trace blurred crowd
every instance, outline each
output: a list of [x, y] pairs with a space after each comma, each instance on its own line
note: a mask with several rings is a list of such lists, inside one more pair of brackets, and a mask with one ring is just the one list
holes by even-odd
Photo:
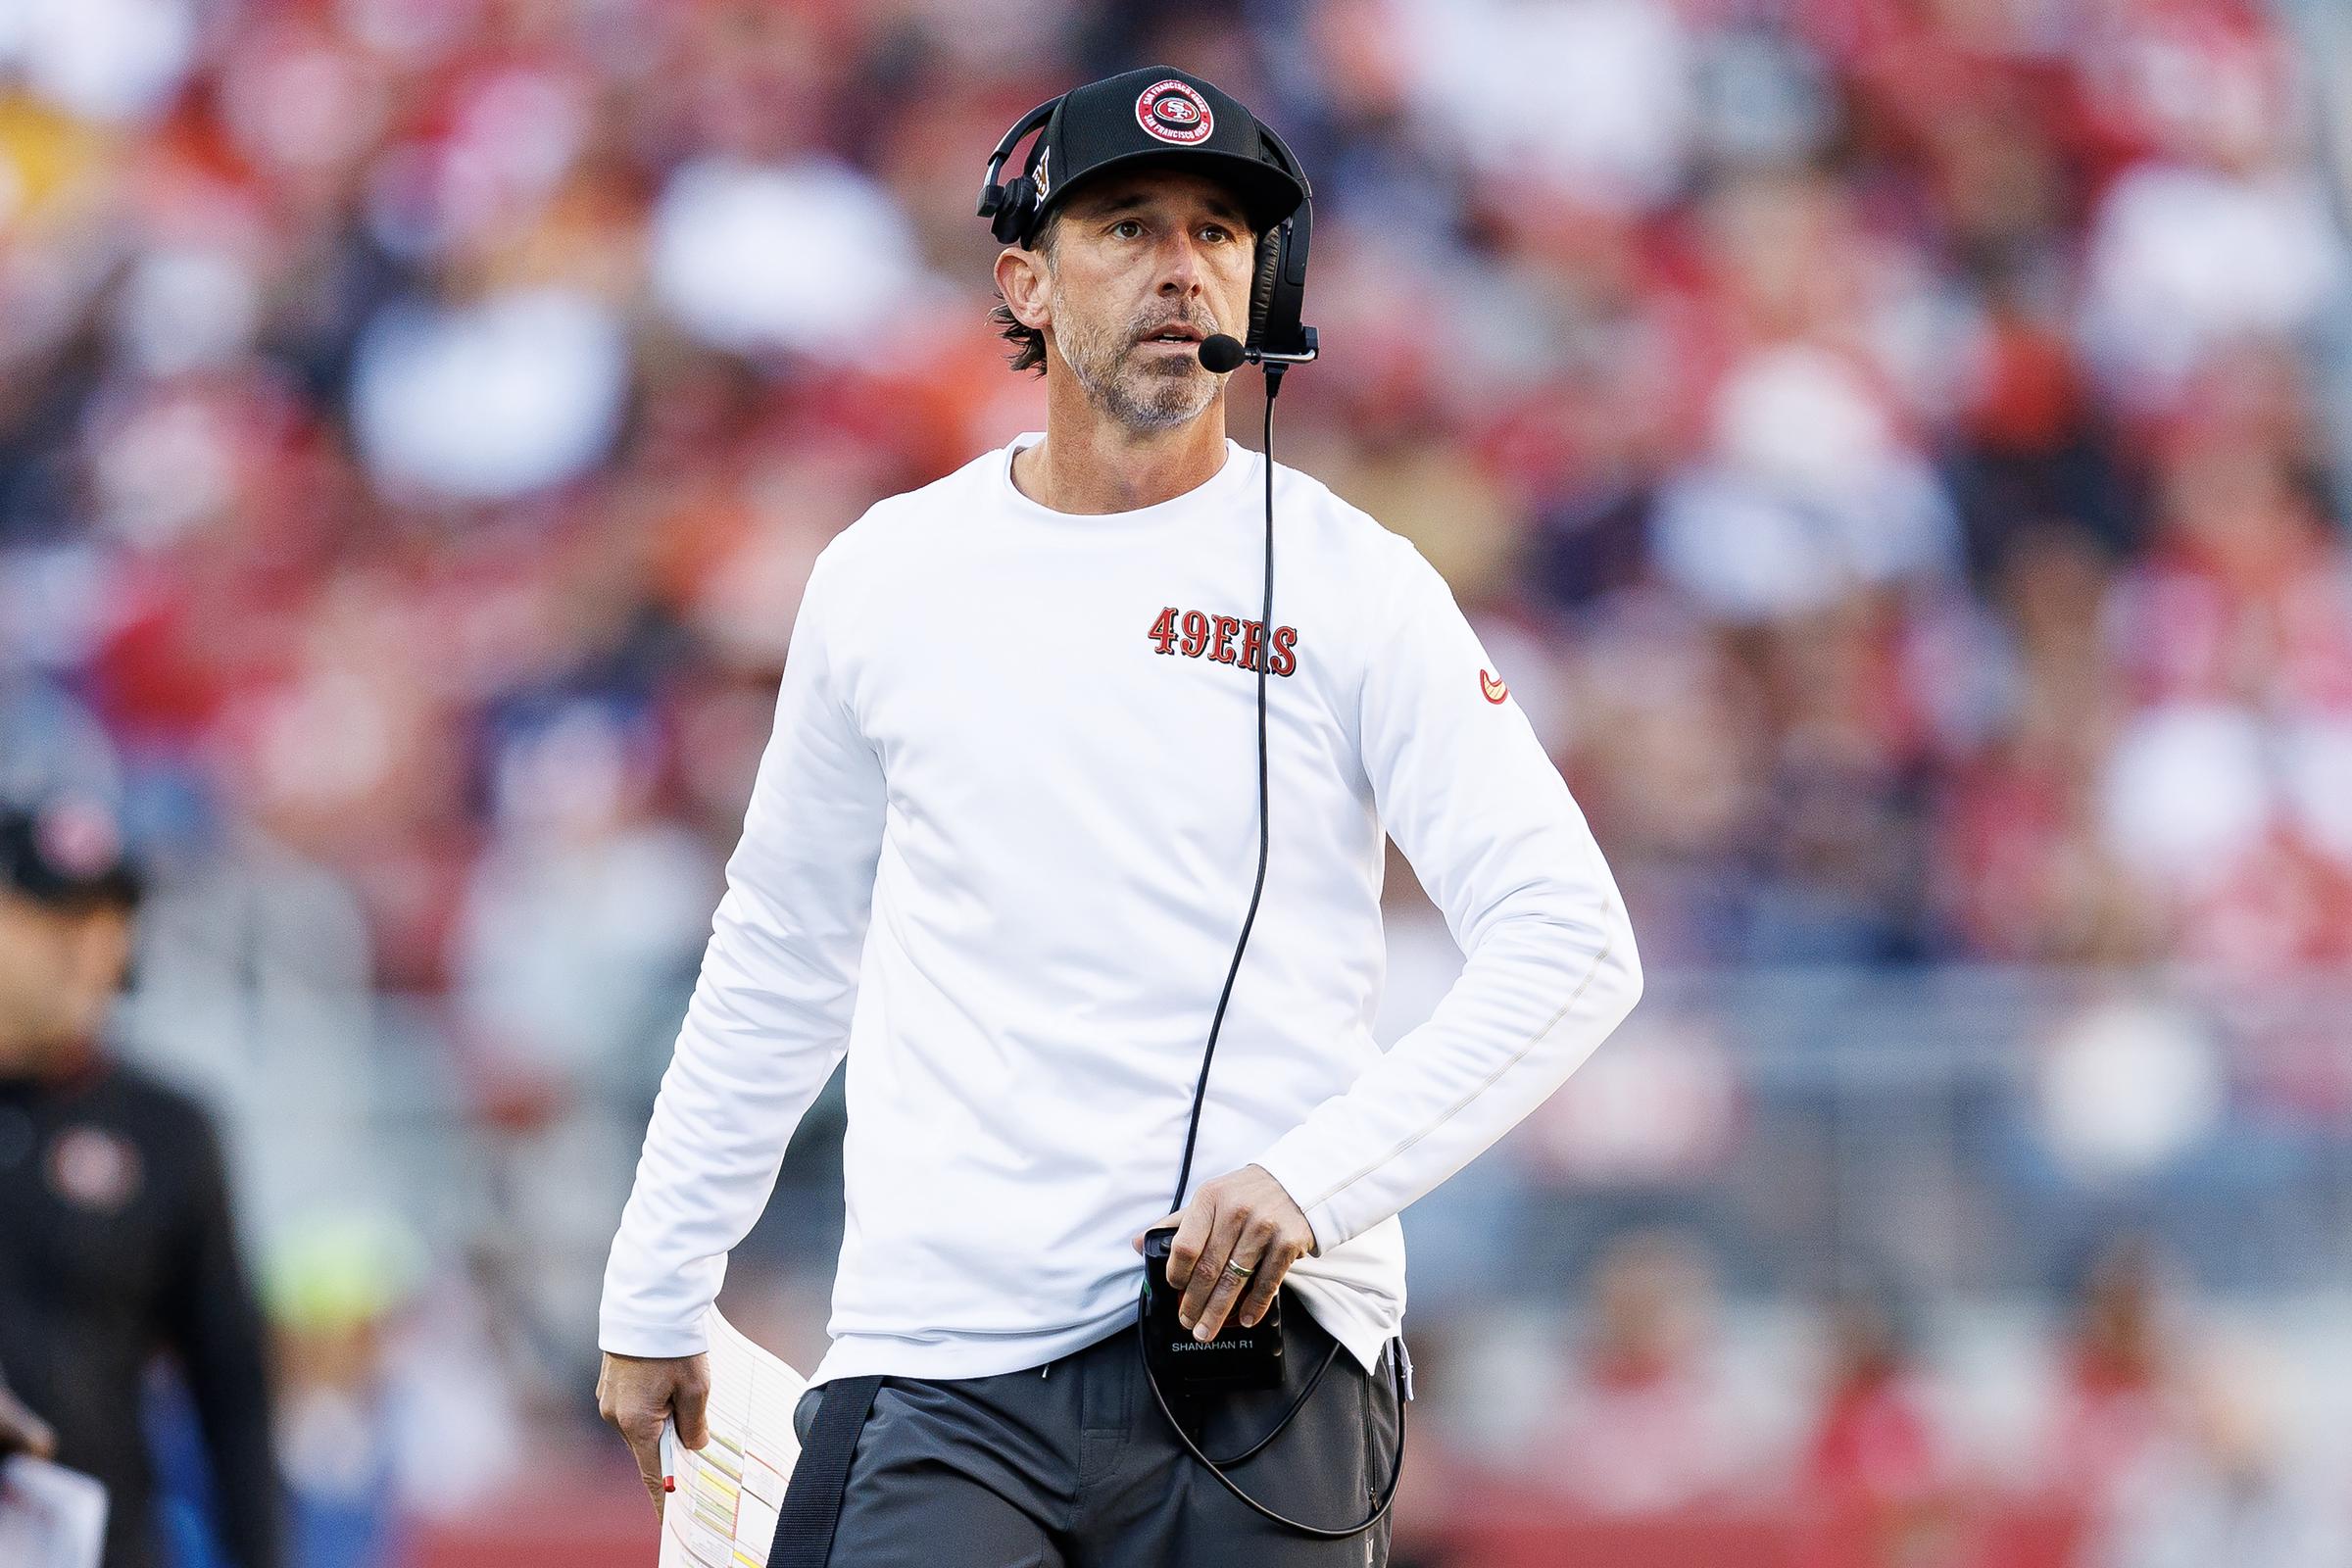
[[[419, 1409], [481, 1409], [500, 1332], [394, 1239], [316, 1217], [397, 1207], [437, 1240], [451, 1193], [485, 1183], [514, 1232], [476, 1258], [559, 1346], [592, 1339], [579, 1260], [600, 1257], [735, 836], [809, 561], [859, 511], [1044, 421], [986, 318], [990, 241], [971, 210], [987, 149], [1020, 112], [1084, 77], [1161, 59], [1207, 74], [1284, 131], [1314, 176], [1319, 225], [1308, 310], [1327, 350], [1283, 401], [1279, 452], [1417, 543], [1446, 573], [1584, 805], [1624, 885], [1650, 965], [2170, 964], [2252, 984], [2352, 962], [2352, 284], [2315, 31], [2262, 0], [1272, 0], [1160, 7], [1047, 0], [22, 0], [0, 7], [0, 794], [88, 793], [118, 806], [161, 878], [138, 988], [158, 1050], [215, 1085], [241, 1141], [279, 1312], [313, 1388], [402, 1364]], [[1926, 1487], [1931, 1448], [1869, 1370], [1888, 1354], [1864, 1314], [1816, 1458]], [[369, 1146], [388, 1103], [458, 1104], [490, 1138], [462, 1182]], [[329, 1470], [353, 1451], [332, 1397], [291, 1428]], [[432, 1326], [430, 1356], [367, 1338], [391, 1299]], [[420, 1444], [427, 1493], [466, 1465]], [[1236, 434], [1255, 428], [1249, 375], [1236, 376]]]
[[1333, 0], [1153, 13], [1047, 0], [651, 4], [651, 0], [24, 0], [0, 29], [0, 674], [9, 788], [97, 783], [171, 856], [283, 855], [350, 891], [374, 980], [461, 999], [472, 1043], [492, 1056], [593, 1055], [632, 1006], [631, 978], [686, 961], [733, 831], [809, 556], [876, 496], [934, 476], [1041, 416], [1035, 384], [1006, 373], [984, 317], [989, 240], [968, 210], [986, 147], [1019, 111], [1093, 69], [1160, 56], [1206, 71], [1285, 125], [1318, 178], [1315, 309], [1329, 351], [1287, 409], [1282, 449], [1436, 558], [1475, 613], [1602, 832], [1659, 960], [2181, 959], [2263, 973], [2352, 958], [2352, 615], [2341, 538], [2346, 262], [2295, 38], [2254, 0]]
[[[1706, 1248], [1690, 1233], [1650, 1228], [1623, 1234], [1596, 1257], [1567, 1333], [1547, 1356], [1444, 1337], [1432, 1349], [1451, 1385], [1485, 1383], [1433, 1414], [1457, 1445], [1415, 1480], [1429, 1494], [1457, 1489], [1424, 1517], [1470, 1520], [1459, 1541], [1427, 1547], [1428, 1562], [1500, 1565], [1621, 1560], [1603, 1544], [1646, 1523], [1644, 1561], [1757, 1562], [1815, 1568], [2198, 1568], [2224, 1563], [2327, 1568], [2352, 1561], [2352, 1495], [2332, 1407], [2294, 1386], [2312, 1370], [2230, 1324], [2163, 1249], [2126, 1235], [2080, 1258], [2063, 1306], [2038, 1323], [1990, 1329], [1997, 1360], [1957, 1347], [1898, 1289], [1857, 1278], [1796, 1325], [1733, 1324], [1724, 1312]], [[1570, 1522], [1544, 1533], [1498, 1522], [1537, 1513], [1546, 1499]], [[1463, 1422], [1461, 1405], [1479, 1399], [1482, 1421]]]

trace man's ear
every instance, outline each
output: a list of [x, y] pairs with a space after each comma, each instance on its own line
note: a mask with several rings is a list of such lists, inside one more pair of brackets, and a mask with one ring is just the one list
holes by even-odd
[[1041, 331], [1051, 324], [1051, 280], [1044, 256], [1017, 246], [1007, 246], [998, 256], [994, 270], [995, 283], [1014, 318], [1023, 325]]

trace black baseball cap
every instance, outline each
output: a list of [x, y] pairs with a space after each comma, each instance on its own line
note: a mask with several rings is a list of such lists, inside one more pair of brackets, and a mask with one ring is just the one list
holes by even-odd
[[1304, 183], [1282, 166], [1267, 134], [1248, 108], [1200, 76], [1166, 67], [1148, 67], [1082, 85], [1063, 96], [1033, 144], [1025, 173], [1040, 191], [1037, 209], [1022, 244], [1032, 240], [1047, 217], [1074, 188], [1107, 171], [1160, 165], [1183, 169], [1222, 181], [1236, 192], [1254, 230], [1263, 233], [1297, 211], [1308, 195]]
[[30, 808], [0, 805], [0, 885], [33, 901], [59, 907], [75, 908], [97, 906], [134, 906], [142, 894], [145, 880], [127, 853], [113, 814], [93, 803], [71, 799], [43, 803]]

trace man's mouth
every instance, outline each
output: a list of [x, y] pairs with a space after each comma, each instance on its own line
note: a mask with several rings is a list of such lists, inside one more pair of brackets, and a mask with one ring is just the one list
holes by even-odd
[[1200, 329], [1185, 323], [1171, 323], [1144, 335], [1138, 341], [1145, 343], [1172, 344], [1186, 346], [1196, 346], [1204, 340], [1205, 334]]

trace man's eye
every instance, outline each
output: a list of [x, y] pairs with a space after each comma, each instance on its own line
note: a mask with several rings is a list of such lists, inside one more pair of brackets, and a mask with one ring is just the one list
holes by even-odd
[[1113, 225], [1112, 232], [1120, 237], [1127, 238], [1139, 237], [1142, 232], [1142, 226], [1136, 220], [1121, 220]]
[[1220, 242], [1227, 241], [1232, 237], [1230, 233], [1219, 225], [1206, 225], [1202, 230], [1203, 237], [1213, 239]]

